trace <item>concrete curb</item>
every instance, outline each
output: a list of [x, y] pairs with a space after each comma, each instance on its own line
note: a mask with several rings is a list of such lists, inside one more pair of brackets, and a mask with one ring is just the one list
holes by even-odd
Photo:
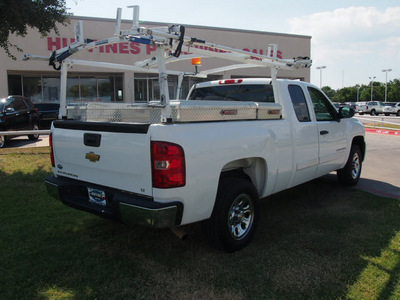
[[365, 131], [368, 133], [372, 133], [388, 135], [400, 136], [400, 131], [392, 130], [376, 129], [369, 128], [365, 128]]

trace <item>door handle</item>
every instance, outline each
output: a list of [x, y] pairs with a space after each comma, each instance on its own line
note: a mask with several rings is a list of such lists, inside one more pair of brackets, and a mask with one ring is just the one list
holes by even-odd
[[329, 134], [329, 131], [323, 130], [321, 132], [320, 130], [320, 135], [324, 135]]

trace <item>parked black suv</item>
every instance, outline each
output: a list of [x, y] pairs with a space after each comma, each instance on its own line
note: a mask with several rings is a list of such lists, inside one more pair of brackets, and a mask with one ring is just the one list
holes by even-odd
[[[0, 131], [36, 130], [38, 130], [39, 118], [38, 112], [32, 103], [28, 98], [20, 96], [9, 96], [6, 98], [0, 99]], [[5, 147], [6, 141], [14, 136], [6, 135], [0, 135], [0, 148]], [[30, 140], [37, 140], [39, 136], [38, 134], [27, 135]]]
[[51, 125], [53, 121], [58, 119], [60, 103], [47, 102], [43, 103], [41, 102], [37, 102], [39, 103], [34, 103], [35, 108], [37, 108], [39, 116], [39, 125], [40, 129], [50, 129]]

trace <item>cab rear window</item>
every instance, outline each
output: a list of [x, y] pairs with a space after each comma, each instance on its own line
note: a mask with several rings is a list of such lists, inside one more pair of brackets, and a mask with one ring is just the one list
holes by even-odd
[[253, 84], [251, 85], [225, 85], [213, 86], [198, 88], [194, 89], [188, 98], [190, 100], [205, 100], [228, 101], [240, 101], [263, 102], [267, 102], [271, 103], [275, 102], [274, 97], [272, 85], [268, 84]]

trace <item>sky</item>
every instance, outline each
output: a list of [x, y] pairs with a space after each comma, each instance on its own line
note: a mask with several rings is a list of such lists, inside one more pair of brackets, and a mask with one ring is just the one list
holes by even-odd
[[[140, 20], [147, 21], [231, 28], [304, 35], [311, 36], [311, 58], [313, 62], [311, 69], [311, 82], [319, 87], [321, 81], [321, 72], [315, 67], [326, 66], [322, 71], [322, 85], [337, 89], [362, 84], [370, 84], [371, 78], [380, 82], [388, 81], [400, 78], [400, 0], [337, 0], [325, 1], [299, 0], [272, 1], [268, 0], [224, 1], [207, 0], [195, 1], [128, 0], [100, 1], [96, 0], [66, 0], [66, 5], [70, 12], [77, 16], [84, 16], [115, 19], [117, 7], [122, 7], [122, 19], [132, 20], [132, 10], [126, 6], [135, 5], [140, 5]], [[389, 69], [393, 70], [389, 72], [381, 72]]]

